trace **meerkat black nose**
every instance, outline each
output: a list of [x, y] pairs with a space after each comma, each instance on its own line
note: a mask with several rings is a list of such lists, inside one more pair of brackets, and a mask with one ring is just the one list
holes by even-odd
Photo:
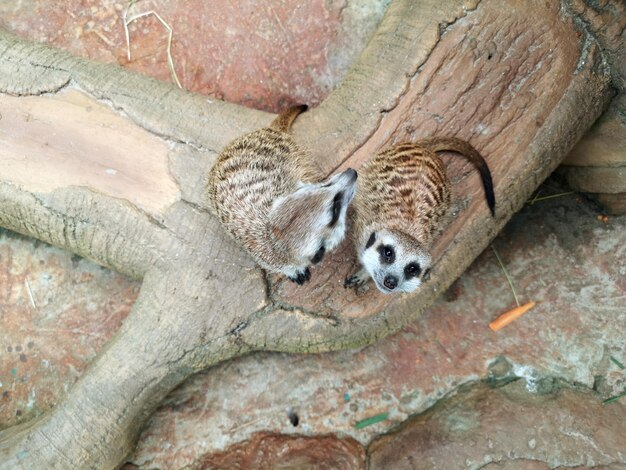
[[384, 279], [383, 283], [385, 287], [391, 290], [395, 289], [397, 287], [398, 283], [398, 278], [395, 276], [391, 275], [387, 275]]

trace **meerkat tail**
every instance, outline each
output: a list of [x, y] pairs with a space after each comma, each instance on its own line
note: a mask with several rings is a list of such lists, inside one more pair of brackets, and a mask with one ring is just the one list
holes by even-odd
[[307, 105], [304, 104], [291, 107], [284, 111], [280, 113], [278, 117], [273, 121], [269, 127], [282, 132], [286, 132], [290, 129], [292, 124], [297, 117], [297, 116], [308, 109]]
[[463, 140], [451, 137], [435, 137], [431, 138], [426, 138], [414, 143], [418, 146], [423, 146], [435, 152], [446, 151], [450, 151], [458, 153], [466, 157], [474, 166], [479, 171], [484, 188], [485, 196], [487, 203], [493, 217], [495, 217], [495, 196], [493, 190], [493, 183], [491, 173], [486, 162], [480, 153], [470, 144]]

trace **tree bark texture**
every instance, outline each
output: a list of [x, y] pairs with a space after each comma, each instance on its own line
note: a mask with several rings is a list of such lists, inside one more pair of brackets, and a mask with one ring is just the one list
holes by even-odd
[[492, 219], [483, 198], [479, 178], [462, 158], [446, 157], [447, 170], [453, 182], [454, 206], [435, 248], [436, 264], [430, 281], [415, 295], [385, 296], [372, 289], [361, 294], [342, 289], [343, 278], [357, 266], [350, 240], [313, 270], [311, 282], [301, 287], [264, 273], [224, 232], [205, 206], [204, 177], [220, 151], [232, 138], [268, 124], [275, 116], [198, 96], [111, 65], [96, 64], [0, 32], [0, 225], [69, 250], [143, 281], [140, 297], [119, 332], [57, 406], [40, 419], [0, 433], [0, 468], [116, 468], [132, 449], [142, 425], [169, 391], [191, 374], [229, 358], [256, 351], [319, 352], [365, 345], [386, 336], [412, 321], [461, 274], [555, 167], [607, 105], [612, 95], [609, 66], [598, 43], [567, 2], [511, 1], [504, 9], [500, 1], [396, 0], [354, 67], [328, 99], [296, 120], [294, 135], [328, 173], [349, 166], [357, 168], [376, 151], [395, 142], [436, 134], [456, 136], [470, 141], [486, 157], [494, 179], [498, 214]]

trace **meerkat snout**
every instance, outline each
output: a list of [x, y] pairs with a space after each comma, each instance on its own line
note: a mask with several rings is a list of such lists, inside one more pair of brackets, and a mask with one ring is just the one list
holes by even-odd
[[370, 233], [367, 239], [358, 249], [362, 270], [345, 280], [346, 286], [363, 284], [370, 276], [379, 290], [384, 293], [411, 292], [418, 288], [422, 283], [429, 278], [432, 261], [429, 253], [416, 239], [398, 230], [381, 228]]
[[354, 197], [357, 174], [352, 168], [323, 180], [311, 157], [295, 141], [288, 131], [296, 117], [307, 108], [303, 105], [291, 108], [277, 117], [270, 126], [235, 139], [221, 153], [207, 178], [207, 190], [209, 202], [215, 209], [224, 227], [255, 259], [265, 270], [284, 274], [295, 283], [302, 284], [310, 279], [309, 265], [321, 262], [325, 253], [335, 248], [345, 236], [347, 207]]
[[354, 283], [360, 281], [359, 277], [371, 277], [379, 290], [385, 293], [400, 292], [411, 292], [418, 288], [429, 276], [432, 262], [429, 253], [413, 238], [399, 231], [388, 229], [382, 229], [371, 232], [365, 245], [361, 248], [359, 258], [365, 272], [357, 274], [346, 281]]

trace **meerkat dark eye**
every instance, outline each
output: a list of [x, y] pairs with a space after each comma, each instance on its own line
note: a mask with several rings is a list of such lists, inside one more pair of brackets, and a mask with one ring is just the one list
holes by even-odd
[[325, 253], [325, 247], [323, 246], [321, 246], [315, 254], [311, 260], [311, 263], [316, 264], [320, 262], [323, 258]]
[[381, 245], [378, 249], [379, 254], [381, 259], [381, 262], [385, 264], [392, 264], [395, 260], [395, 252], [393, 248], [391, 246], [387, 245]]
[[332, 216], [330, 224], [329, 222], [329, 227], [333, 227], [338, 221], [341, 213], [342, 204], [343, 200], [343, 192], [340, 192], [335, 195], [333, 199], [331, 211], [332, 211]]
[[420, 275], [421, 269], [418, 263], [411, 263], [406, 266], [404, 270], [405, 278], [408, 279], [415, 277]]
[[372, 232], [365, 246], [365, 249], [367, 249], [371, 247], [374, 243], [376, 239], [376, 233], [374, 232]]

